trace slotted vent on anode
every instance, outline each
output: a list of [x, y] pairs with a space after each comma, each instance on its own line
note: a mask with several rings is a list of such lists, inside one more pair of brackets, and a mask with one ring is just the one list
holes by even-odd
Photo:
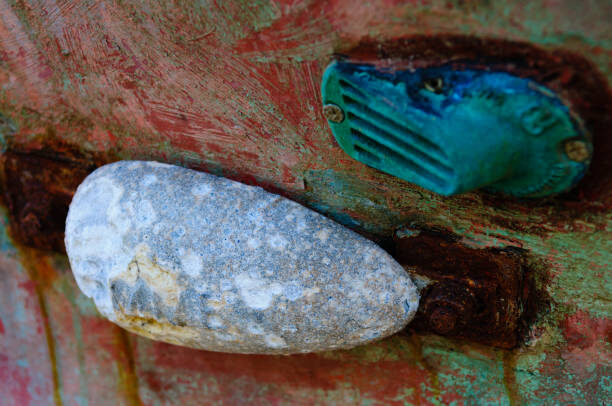
[[349, 82], [341, 79], [339, 83], [349, 131], [349, 139], [357, 159], [369, 165], [388, 172], [393, 173], [399, 170], [404, 173], [410, 171], [415, 182], [435, 185], [437, 189], [445, 190], [449, 187], [453, 179], [453, 170], [446, 156], [440, 147], [430, 140], [407, 127], [405, 123], [377, 108], [376, 103], [369, 103], [366, 95]]

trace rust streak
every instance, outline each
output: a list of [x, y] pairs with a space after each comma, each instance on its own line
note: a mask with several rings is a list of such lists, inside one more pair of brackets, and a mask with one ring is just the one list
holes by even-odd
[[515, 371], [516, 367], [516, 357], [514, 353], [510, 351], [503, 351], [503, 378], [504, 386], [506, 390], [510, 404], [512, 406], [521, 404], [520, 389], [516, 379]]
[[[33, 283], [38, 302], [47, 344], [53, 387], [53, 397], [55, 405], [59, 406], [63, 405], [61, 394], [61, 385], [57, 365], [57, 358], [55, 341], [54, 339], [48, 310], [44, 295], [44, 288], [47, 284], [50, 278], [49, 272], [55, 271], [49, 266], [43, 253], [37, 250], [24, 247], [18, 247], [22, 261], [21, 262], [26, 270], [30, 279]], [[44, 267], [44, 270], [38, 267]]]
[[140, 397], [139, 390], [138, 377], [136, 373], [135, 362], [130, 340], [127, 332], [120, 327], [116, 327], [116, 343], [119, 351], [119, 355], [117, 364], [119, 372], [119, 380], [123, 388], [126, 399], [130, 405], [137, 406], [143, 405]]

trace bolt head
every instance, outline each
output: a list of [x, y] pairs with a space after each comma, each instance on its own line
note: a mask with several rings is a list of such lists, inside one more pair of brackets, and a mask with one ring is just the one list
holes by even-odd
[[579, 140], [570, 140], [572, 141], [567, 141], [564, 145], [565, 152], [568, 158], [573, 161], [578, 162], [583, 162], [587, 160], [590, 156], [587, 144], [583, 141]]
[[21, 217], [20, 221], [22, 230], [24, 230], [26, 235], [29, 237], [33, 237], [37, 234], [41, 232], [41, 226], [40, 221], [37, 215], [33, 212], [29, 212]]
[[328, 121], [335, 123], [340, 123], [344, 120], [345, 116], [343, 110], [338, 106], [334, 104], [328, 104], [323, 107], [323, 114]]
[[444, 86], [444, 82], [442, 78], [440, 77], [436, 77], [434, 78], [429, 78], [424, 80], [423, 82], [423, 86], [427, 91], [432, 92], [437, 94], [442, 93]]
[[429, 322], [430, 326], [436, 333], [441, 334], [446, 334], [452, 331], [456, 326], [458, 317], [456, 311], [450, 308], [446, 307], [438, 307], [432, 311], [429, 317]]

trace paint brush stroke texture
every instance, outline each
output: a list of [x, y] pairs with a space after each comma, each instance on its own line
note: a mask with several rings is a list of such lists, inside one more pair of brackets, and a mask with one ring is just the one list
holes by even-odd
[[[147, 404], [314, 404], [596, 404], [611, 397], [610, 302], [609, 208], [612, 198], [606, 144], [612, 115], [603, 95], [612, 75], [611, 2], [607, 0], [460, 1], [332, 0], [225, 1], [148, 0], [0, 1], [0, 108], [15, 123], [14, 142], [19, 144], [45, 137], [64, 140], [84, 150], [104, 151], [116, 159], [160, 160], [202, 169], [253, 184], [271, 186], [349, 225], [386, 237], [400, 224], [419, 222], [450, 229], [475, 246], [518, 247], [528, 251], [531, 264], [553, 304], [526, 333], [526, 344], [513, 352], [412, 332], [348, 351], [282, 357], [215, 353], [168, 345], [126, 333], [100, 316], [91, 302], [78, 289], [64, 257], [17, 246], [6, 237], [7, 219], [2, 215], [0, 298], [0, 396], [10, 405], [62, 403], [86, 405]], [[555, 83], [586, 91], [571, 104], [599, 123], [591, 128], [597, 153], [576, 197], [529, 204], [477, 194], [443, 199], [353, 161], [337, 146], [321, 112], [319, 82], [333, 52], [347, 52], [366, 39], [376, 44], [418, 35], [421, 56], [429, 50], [442, 57], [474, 58], [480, 55], [524, 55], [521, 50], [536, 50], [527, 67], [519, 67], [529, 75], [547, 65], [542, 74], [558, 73]], [[588, 64], [574, 64], [567, 53], [584, 56]], [[452, 54], [435, 53], [443, 47]]]

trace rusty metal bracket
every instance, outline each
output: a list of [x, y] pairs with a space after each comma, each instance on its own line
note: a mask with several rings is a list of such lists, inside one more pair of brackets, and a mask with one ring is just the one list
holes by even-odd
[[[415, 227], [396, 233], [394, 239], [394, 257], [417, 277], [427, 281], [421, 291], [421, 303], [416, 316], [409, 329], [422, 332], [434, 332], [441, 335], [465, 339], [503, 348], [511, 348], [518, 345], [530, 286], [526, 279], [525, 253], [515, 248], [489, 248], [479, 249], [463, 245], [460, 237], [447, 230], [439, 230], [423, 227]], [[107, 159], [84, 152], [73, 146], [53, 140], [35, 142], [30, 145], [8, 146], [1, 158], [0, 183], [3, 189], [2, 197], [8, 209], [11, 236], [21, 244], [45, 250], [65, 251], [63, 239], [66, 214], [74, 192], [83, 179], [97, 167], [105, 163]]]
[[2, 172], [0, 177], [4, 202], [8, 210], [11, 236], [21, 244], [45, 250], [65, 251], [63, 239], [66, 216], [71, 199], [78, 186], [87, 175], [104, 161], [99, 157], [84, 153], [77, 148], [55, 140], [37, 140], [28, 145], [9, 146], [2, 156]]
[[421, 291], [421, 303], [414, 321], [409, 325], [410, 329], [423, 332], [429, 331], [446, 336], [466, 339], [503, 348], [512, 348], [519, 344], [520, 332], [529, 290], [529, 285], [526, 278], [525, 253], [515, 248], [475, 248], [464, 245], [459, 237], [446, 230], [414, 229], [409, 232], [402, 231], [395, 234], [395, 257], [405, 267], [428, 281]]

